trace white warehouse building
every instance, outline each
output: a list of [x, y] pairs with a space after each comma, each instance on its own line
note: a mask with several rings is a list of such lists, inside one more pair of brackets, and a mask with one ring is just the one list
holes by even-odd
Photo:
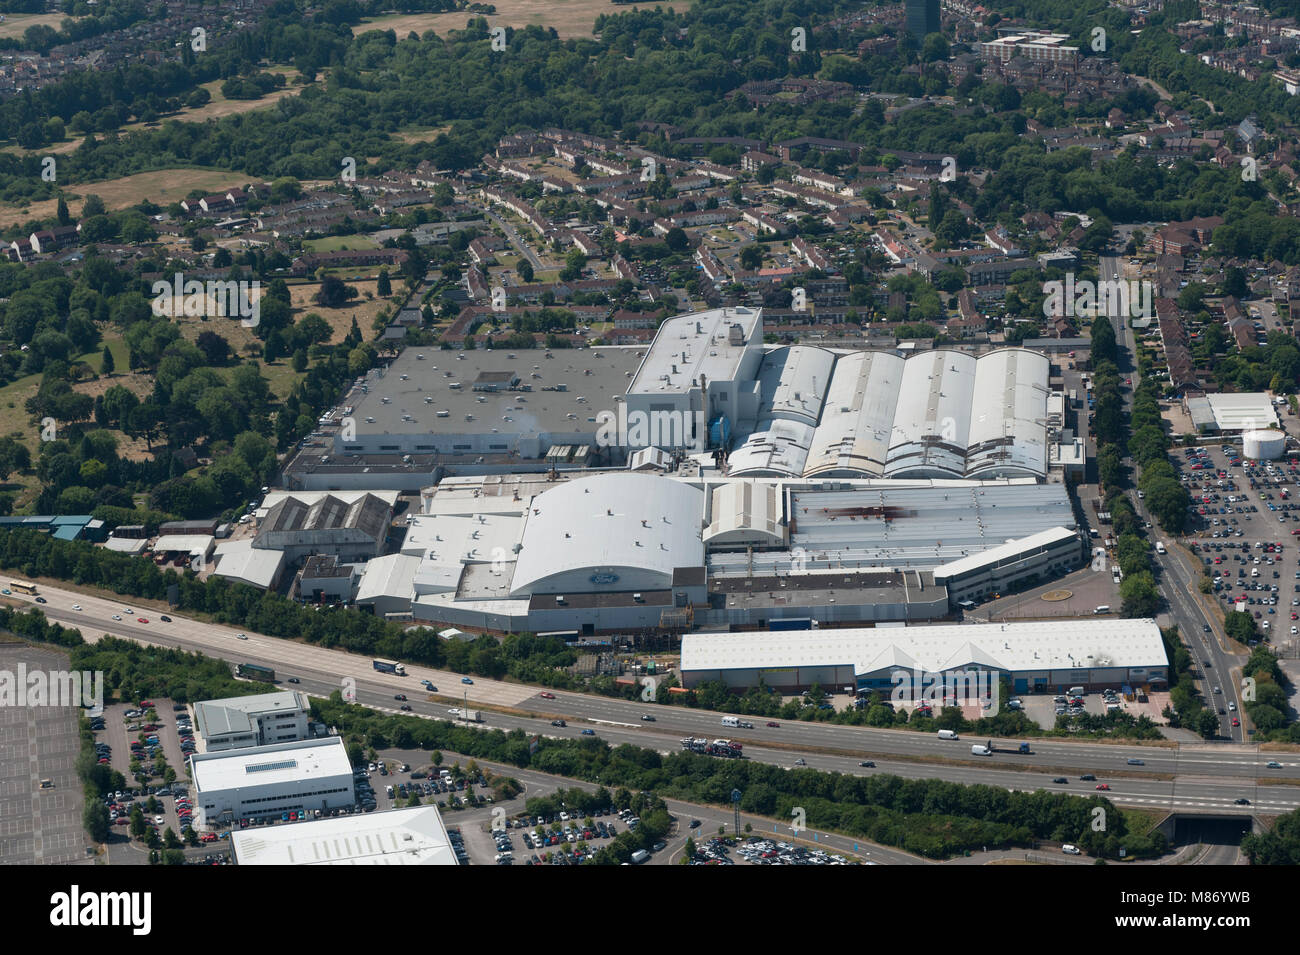
[[647, 446], [668, 452], [722, 449], [728, 453], [728, 474], [741, 477], [932, 478], [1045, 478], [1048, 468], [1050, 359], [1024, 347], [999, 348], [978, 357], [963, 351], [942, 349], [909, 355], [879, 351], [840, 351], [806, 345], [764, 346], [762, 309], [728, 307], [671, 316], [660, 325], [650, 346], [547, 350], [406, 351], [386, 368], [377, 368], [358, 380], [339, 409], [334, 455], [363, 469], [369, 455], [438, 455], [439, 465], [456, 473], [504, 473], [538, 467], [555, 451], [581, 452], [581, 461], [616, 467]]
[[287, 812], [306, 812], [352, 806], [355, 801], [353, 770], [341, 737], [333, 736], [328, 738], [307, 740], [190, 756], [190, 767], [195, 793], [196, 823], [206, 827], [252, 817], [278, 817]]
[[233, 861], [239, 865], [457, 865], [456, 856], [437, 806], [427, 805], [361, 815], [348, 815], [311, 821], [297, 825], [234, 830], [231, 835]]
[[837, 357], [821, 349], [796, 347], [767, 353], [758, 380], [763, 387], [757, 424], [730, 457], [729, 475], [761, 477], [924, 478], [1043, 478], [1047, 472], [1047, 403], [1050, 362], [1046, 356], [1023, 348], [1002, 348], [979, 357], [958, 351], [938, 350], [907, 357], [885, 352], [858, 352]]
[[688, 688], [719, 679], [738, 692], [761, 682], [784, 692], [798, 692], [816, 684], [828, 689], [846, 686], [890, 692], [898, 683], [900, 672], [923, 684], [938, 675], [985, 673], [993, 687], [1002, 676], [1010, 681], [1013, 693], [1060, 691], [1076, 685], [1088, 688], [1145, 686], [1164, 690], [1168, 685], [1168, 658], [1155, 620], [1104, 618], [1011, 623], [730, 633], [694, 633], [682, 637], [681, 682]]
[[201, 752], [211, 752], [268, 745], [306, 739], [309, 734], [310, 707], [305, 694], [291, 689], [247, 696], [199, 702], [193, 705], [195, 726]]

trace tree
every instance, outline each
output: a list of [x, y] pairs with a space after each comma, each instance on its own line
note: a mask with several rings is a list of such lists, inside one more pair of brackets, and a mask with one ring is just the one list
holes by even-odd
[[1219, 725], [1218, 715], [1208, 708], [1203, 708], [1197, 715], [1195, 719], [1195, 731], [1205, 739], [1212, 739], [1218, 735]]
[[355, 287], [346, 285], [342, 280], [332, 275], [326, 275], [321, 278], [320, 288], [315, 298], [316, 302], [322, 306], [332, 308], [341, 306], [351, 299], [357, 297], [357, 291]]
[[107, 838], [110, 831], [110, 822], [108, 808], [100, 801], [88, 801], [83, 810], [83, 826], [94, 842], [104, 842]]
[[1091, 358], [1094, 366], [1101, 361], [1115, 361], [1117, 353], [1117, 347], [1113, 325], [1107, 316], [1099, 316], [1094, 319], [1091, 330]]
[[217, 333], [210, 331], [202, 331], [196, 339], [196, 345], [203, 354], [208, 366], [219, 366], [225, 364], [230, 352], [230, 347], [226, 339]]
[[750, 271], [755, 270], [761, 267], [763, 259], [763, 248], [756, 243], [745, 246], [741, 251], [740, 256], [740, 260], [742, 268]]
[[71, 219], [67, 204], [64, 198], [60, 196], [57, 203], [56, 212], [57, 219], [60, 226], [65, 226], [71, 224]]
[[532, 264], [526, 258], [520, 260], [517, 266], [517, 271], [521, 280], [525, 283], [532, 283], [535, 277], [535, 273]]
[[1153, 617], [1159, 604], [1159, 597], [1153, 577], [1149, 572], [1144, 571], [1124, 577], [1120, 587], [1123, 616], [1130, 618]]
[[31, 465], [31, 459], [30, 450], [23, 444], [12, 437], [7, 436], [0, 439], [0, 480], [7, 480], [10, 475], [16, 471], [28, 469]]
[[382, 297], [387, 297], [391, 295], [391, 283], [388, 272], [386, 268], [381, 268], [378, 274], [376, 290], [377, 294]]
[[112, 376], [115, 367], [115, 363], [112, 352], [109, 346], [105, 345], [102, 353], [101, 374], [107, 376]]

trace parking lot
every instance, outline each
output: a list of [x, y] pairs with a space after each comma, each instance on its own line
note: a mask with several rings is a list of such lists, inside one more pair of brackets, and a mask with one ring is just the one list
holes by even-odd
[[[78, 719], [80, 710], [72, 706], [10, 706], [0, 707], [0, 865], [87, 863], [89, 840], [82, 827], [83, 789], [76, 772], [76, 761], [80, 746]], [[30, 671], [67, 671], [67, 655], [19, 644], [0, 646], [0, 669], [16, 674], [21, 663]]]
[[[192, 813], [187, 778], [187, 755], [195, 750], [188, 707], [166, 699], [144, 699], [132, 704], [116, 704], [105, 707], [102, 716], [92, 722], [98, 759], [125, 776], [128, 786], [107, 796], [105, 803], [109, 810], [111, 828], [129, 837], [132, 810], [139, 804], [147, 827], [161, 835], [169, 828], [178, 835], [191, 825]], [[139, 775], [132, 770], [132, 762], [139, 762]], [[160, 757], [166, 764], [162, 767], [157, 761]], [[217, 837], [203, 836], [209, 842]]]
[[[559, 865], [579, 864], [607, 845], [623, 830], [634, 831], [641, 821], [629, 810], [618, 812], [611, 808], [601, 808], [585, 814], [562, 811], [558, 813], [535, 816], [521, 814], [506, 818], [504, 826], [489, 830], [488, 835], [495, 844], [495, 851], [490, 861], [494, 864]], [[488, 865], [488, 858], [478, 858], [476, 853], [475, 861]], [[663, 851], [667, 844], [660, 843], [658, 851]]]
[[1300, 561], [1296, 560], [1300, 539], [1300, 501], [1296, 501], [1300, 466], [1286, 462], [1253, 463], [1241, 460], [1229, 445], [1192, 452], [1177, 452], [1173, 455], [1180, 479], [1193, 498], [1189, 544], [1213, 579], [1213, 592], [1225, 613], [1241, 602], [1273, 645], [1286, 655], [1293, 655], [1300, 644]]
[[[1212, 578], [1212, 593], [1224, 613], [1239, 607], [1252, 615], [1260, 632], [1283, 658], [1283, 666], [1300, 655], [1300, 500], [1300, 465], [1293, 454], [1277, 462], [1252, 462], [1240, 459], [1239, 450], [1225, 443], [1194, 451], [1180, 450], [1170, 453], [1180, 479], [1192, 497], [1188, 542], [1194, 554]], [[1239, 717], [1219, 700], [1207, 701], [1238, 726]]]

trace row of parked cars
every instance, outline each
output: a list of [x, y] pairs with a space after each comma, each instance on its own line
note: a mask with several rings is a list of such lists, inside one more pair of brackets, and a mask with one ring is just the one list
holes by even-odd
[[368, 772], [363, 768], [354, 769], [354, 786], [358, 807], [361, 811], [368, 812], [374, 811], [377, 807], [377, 800], [373, 789], [370, 783]]
[[460, 829], [456, 828], [452, 828], [447, 830], [449, 842], [460, 864], [465, 865], [469, 865], [469, 858]]
[[737, 853], [752, 864], [763, 865], [847, 865], [851, 864], [848, 859], [840, 854], [757, 837], [751, 837], [737, 847]]
[[589, 828], [576, 822], [560, 824], [559, 831], [534, 829], [530, 832], [524, 833], [522, 837], [527, 848], [542, 848], [566, 843], [571, 844], [581, 841], [588, 842], [598, 839], [609, 839], [617, 835], [617, 825], [611, 821], [607, 823], [603, 820], [594, 820]]

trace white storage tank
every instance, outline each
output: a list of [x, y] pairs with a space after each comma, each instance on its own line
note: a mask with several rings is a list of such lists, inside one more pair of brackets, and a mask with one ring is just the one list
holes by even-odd
[[1285, 435], [1282, 431], [1270, 430], [1258, 430], [1243, 433], [1243, 453], [1245, 458], [1253, 460], [1275, 460], [1282, 456], [1285, 450]]

